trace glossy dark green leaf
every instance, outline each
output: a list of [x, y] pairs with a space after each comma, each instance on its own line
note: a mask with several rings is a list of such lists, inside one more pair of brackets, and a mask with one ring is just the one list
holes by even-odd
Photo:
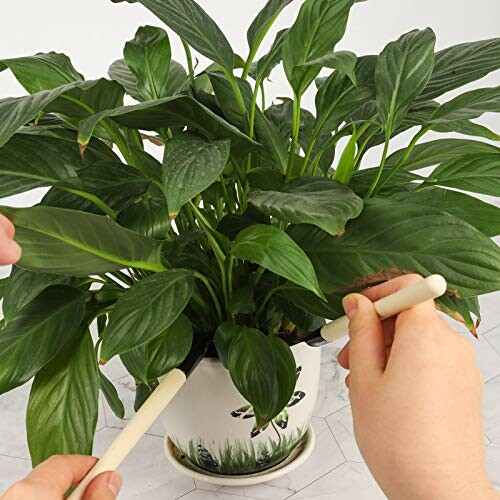
[[500, 250], [496, 244], [472, 226], [458, 218], [432, 207], [381, 199], [365, 201], [365, 209], [358, 219], [349, 223], [343, 236], [333, 237], [313, 226], [296, 226], [291, 231], [292, 236], [306, 252], [313, 263], [323, 289], [329, 292], [363, 288], [383, 277], [393, 277], [403, 272], [415, 272], [423, 275], [442, 274], [447, 281], [449, 290], [456, 291], [461, 297], [469, 297], [498, 290], [500, 286]]
[[357, 57], [353, 52], [347, 51], [338, 51], [327, 54], [322, 57], [306, 63], [302, 66], [307, 67], [311, 67], [328, 68], [336, 70], [345, 74], [349, 77], [353, 84], [357, 86], [356, 73], [355, 69], [357, 61]]
[[500, 68], [500, 37], [486, 40], [462, 43], [445, 49], [436, 53], [432, 76], [418, 99], [422, 101], [433, 99], [443, 94], [482, 78], [491, 72]]
[[161, 243], [123, 228], [107, 217], [76, 211], [50, 207], [36, 206], [29, 208], [0, 207], [0, 212], [12, 220], [16, 227], [16, 239], [23, 249], [23, 254], [19, 265], [30, 270], [78, 276], [108, 272], [128, 267], [137, 267], [154, 271], [162, 271], [164, 268], [161, 262]]
[[214, 337], [214, 342], [221, 362], [225, 368], [229, 369], [229, 354], [232, 342], [236, 339], [241, 332], [242, 327], [230, 321], [227, 321], [219, 325]]
[[167, 329], [152, 341], [124, 353], [120, 356], [127, 370], [136, 380], [144, 383], [159, 378], [178, 366], [182, 363], [190, 351], [193, 339], [193, 328], [186, 316], [180, 315]]
[[56, 356], [61, 349], [76, 333], [84, 312], [84, 295], [72, 287], [57, 285], [48, 288], [23, 308], [0, 332], [0, 393], [4, 393], [27, 382], [45, 365]]
[[428, 180], [428, 183], [451, 187], [463, 190], [486, 194], [493, 196], [500, 196], [500, 154], [471, 154], [444, 162], [435, 169]]
[[283, 9], [293, 1], [291, 0], [268, 0], [264, 6], [253, 21], [248, 30], [247, 35], [248, 44], [252, 52], [254, 50], [259, 46], [267, 32]]
[[9, 277], [4, 278], [0, 279], [0, 300], [3, 299], [7, 285], [8, 285]]
[[152, 275], [140, 281], [121, 296], [109, 318], [109, 324], [104, 334], [101, 349], [101, 358], [106, 361], [118, 354], [122, 354], [151, 341], [162, 334], [180, 315], [190, 299], [194, 289], [193, 277], [191, 272], [183, 269], [174, 269]]
[[259, 265], [313, 292], [322, 298], [322, 293], [319, 288], [317, 278], [312, 265], [307, 256], [299, 246], [285, 233], [278, 228], [266, 225], [258, 224], [241, 231], [236, 238], [232, 247], [232, 254], [236, 257]]
[[145, 99], [136, 86], [138, 85], [137, 79], [130, 69], [127, 65], [124, 59], [119, 59], [112, 63], [108, 70], [108, 74], [110, 78], [118, 83], [124, 88], [125, 92], [139, 102], [143, 102]]
[[163, 128], [183, 127], [188, 126], [197, 130], [209, 139], [222, 139], [229, 138], [234, 152], [240, 155], [244, 155], [259, 146], [236, 128], [188, 95], [179, 95], [154, 101], [150, 101], [130, 106], [120, 107], [112, 110], [104, 111], [85, 120], [80, 123], [79, 140], [84, 145], [90, 138], [97, 123], [106, 118], [110, 118], [119, 124], [124, 126], [141, 130], [155, 130]]
[[201, 54], [218, 63], [229, 71], [234, 68], [235, 56], [231, 47], [225, 36], [217, 25], [199, 5], [193, 0], [138, 0], [143, 5]]
[[126, 63], [136, 78], [137, 82], [137, 89], [144, 98], [148, 100], [154, 100], [169, 96], [168, 87], [171, 59], [171, 51], [170, 42], [167, 33], [163, 29], [151, 26], [144, 26], [139, 28], [133, 40], [126, 43], [124, 50], [124, 58]]
[[89, 331], [82, 338], [70, 343], [63, 351], [36, 375], [30, 394], [26, 424], [28, 441], [33, 467], [55, 454], [75, 454], [88, 455], [92, 453], [94, 434], [96, 429], [98, 414], [99, 378], [93, 343]]
[[76, 171], [82, 168], [84, 164], [79, 154], [76, 144], [55, 138], [21, 134], [16, 134], [11, 140], [0, 149], [0, 197], [5, 197], [28, 191], [35, 188], [52, 185], [64, 179], [76, 178]]
[[432, 73], [434, 62], [434, 47], [436, 39], [434, 32], [428, 28], [422, 31], [414, 30], [404, 35], [397, 40], [388, 44], [379, 56], [375, 73], [376, 95], [379, 114], [381, 120], [387, 133], [392, 133], [402, 122], [412, 103], [425, 87]]
[[28, 93], [33, 94], [43, 90], [53, 89], [77, 81], [81, 81], [85, 79], [73, 66], [69, 58], [64, 54], [53, 52], [47, 53], [39, 53], [33, 56], [6, 59], [0, 60], [0, 72], [6, 69], [10, 69], [21, 85], [26, 89]]
[[229, 159], [230, 145], [229, 140], [219, 141], [210, 141], [187, 133], [182, 135], [175, 136], [169, 143], [164, 159], [163, 176], [163, 187], [167, 200], [170, 218], [175, 218], [184, 204], [210, 186], [222, 173]]
[[69, 279], [64, 276], [46, 273], [39, 273], [31, 271], [14, 266], [4, 293], [3, 302], [3, 313], [7, 323], [16, 316], [24, 306], [30, 302], [44, 290], [50, 286], [56, 284], [61, 284]]
[[103, 373], [99, 371], [99, 378], [100, 388], [103, 393], [105, 397], [106, 401], [113, 412], [119, 419], [124, 419], [125, 415], [125, 409], [123, 404], [114, 385]]
[[348, 220], [355, 218], [361, 213], [364, 202], [347, 187], [333, 180], [319, 178], [303, 177], [296, 179], [285, 187], [282, 192], [272, 191], [255, 191], [250, 193], [249, 200], [256, 208], [267, 214], [289, 223], [296, 224], [306, 223], [313, 224], [334, 235], [342, 232]]
[[158, 198], [139, 200], [129, 207], [119, 213], [117, 220], [119, 224], [145, 236], [156, 239], [162, 240], [166, 239], [170, 228], [170, 223], [168, 209], [164, 199]]
[[342, 316], [345, 314], [342, 304], [342, 295], [325, 295], [326, 301], [320, 299], [310, 291], [291, 285], [280, 292], [280, 296], [302, 309], [318, 317], [329, 319], [333, 320]]
[[[401, 164], [401, 168], [408, 170], [415, 170], [439, 164], [449, 160], [469, 154], [478, 153], [500, 153], [500, 149], [492, 145], [482, 142], [466, 139], [440, 139], [416, 145], [406, 160]], [[389, 156], [386, 163], [386, 167], [393, 167], [399, 163], [406, 152], [406, 148], [397, 151]]]
[[289, 30], [285, 29], [278, 32], [272, 45], [269, 52], [252, 65], [251, 75], [259, 82], [261, 82], [271, 74], [272, 70], [282, 61], [282, 50], [283, 44], [288, 34]]
[[433, 123], [445, 123], [460, 120], [464, 120], [476, 118], [487, 112], [500, 112], [500, 87], [476, 89], [465, 93], [440, 106], [433, 114], [430, 119]]
[[432, 187], [417, 191], [396, 194], [390, 197], [403, 203], [410, 203], [428, 207], [433, 207], [445, 212], [449, 213], [467, 222], [488, 236], [493, 237], [500, 234], [500, 208], [463, 193], [451, 190], [436, 188]]
[[103, 79], [90, 81], [78, 81], [50, 90], [44, 90], [31, 95], [14, 98], [8, 98], [0, 100], [0, 113], [2, 117], [0, 124], [0, 147], [4, 145], [20, 127], [35, 119], [41, 111], [61, 113], [69, 117], [80, 119], [98, 111], [115, 107], [120, 105], [123, 98], [123, 89], [119, 84]]
[[314, 67], [300, 67], [305, 63], [318, 59], [334, 49], [335, 45], [340, 41], [344, 34], [350, 10], [355, 1], [351, 0], [306, 0], [303, 4], [297, 19], [291, 28], [284, 42], [283, 49], [283, 59], [286, 75], [294, 90], [298, 94], [302, 94], [318, 74], [321, 68]]
[[[389, 194], [394, 194], [394, 190], [399, 191], [407, 191], [416, 185], [417, 181], [422, 181], [425, 179], [409, 171], [398, 169], [389, 180], [388, 177], [391, 172], [391, 168], [384, 168], [380, 179], [380, 184], [384, 186], [378, 193], [379, 197]], [[373, 168], [363, 169], [354, 173], [349, 182], [349, 187], [359, 196], [363, 198], [367, 195], [373, 181], [378, 173], [378, 167]]]
[[478, 302], [477, 297], [465, 299], [460, 299], [450, 296], [445, 295], [436, 299], [436, 305], [437, 309], [443, 312], [455, 320], [465, 325], [474, 336], [478, 337], [476, 328], [480, 325], [480, 319], [479, 316], [475, 322], [471, 314], [474, 314], [475, 307], [479, 305]]
[[284, 333], [281, 333], [282, 337], [289, 345], [293, 345], [325, 325], [325, 319], [310, 313], [299, 307], [287, 300], [281, 295], [275, 295], [273, 298], [279, 309], [284, 313], [285, 321], [281, 324], [285, 324]]

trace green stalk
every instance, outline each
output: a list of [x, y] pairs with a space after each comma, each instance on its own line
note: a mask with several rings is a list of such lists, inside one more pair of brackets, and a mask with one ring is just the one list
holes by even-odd
[[195, 86], [194, 70], [191, 51], [189, 46], [185, 40], [181, 38], [181, 41], [183, 45], [185, 51], [187, 63], [188, 67], [190, 84], [193, 89]]
[[387, 131], [386, 138], [382, 155], [382, 157], [378, 171], [376, 176], [365, 198], [370, 198], [374, 193], [378, 183], [382, 175], [385, 165], [387, 157], [390, 140], [392, 131]]
[[287, 167], [286, 176], [286, 182], [290, 181], [292, 175], [296, 149], [298, 144], [298, 138], [300, 129], [301, 107], [301, 94], [295, 94], [294, 98], [293, 113], [292, 141], [289, 154], [289, 159]]
[[116, 220], [117, 216], [117, 212], [113, 209], [97, 196], [87, 192], [75, 189], [64, 187], [59, 187], [59, 189], [66, 191], [86, 199], [91, 202], [103, 211], [107, 215], [112, 219]]
[[247, 111], [240, 89], [237, 83], [233, 74], [224, 68], [224, 72], [227, 77], [236, 99], [237, 104], [242, 115], [244, 118], [247, 114]]
[[223, 317], [220, 303], [214, 290], [208, 279], [202, 274], [198, 272], [194, 272], [193, 274], [195, 278], [197, 278], [204, 284], [212, 299], [214, 303], [219, 321], [222, 321]]
[[283, 290], [283, 286], [278, 286], [278, 287], [271, 289], [266, 295], [258, 309], [255, 315], [254, 323], [256, 327], [257, 326], [258, 326], [260, 318], [265, 307], [265, 306], [272, 296], [279, 291]]

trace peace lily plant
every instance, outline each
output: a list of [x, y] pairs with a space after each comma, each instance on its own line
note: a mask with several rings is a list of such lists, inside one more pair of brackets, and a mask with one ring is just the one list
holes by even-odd
[[[466, 43], [435, 52], [435, 35], [431, 29], [414, 30], [389, 43], [379, 55], [360, 56], [336, 49], [356, 0], [304, 0], [294, 25], [278, 33], [268, 53], [259, 49], [277, 16], [292, 0], [269, 0], [248, 29], [248, 57], [237, 56], [216, 23], [192, 0], [126, 0], [144, 5], [172, 31], [150, 26], [141, 27], [109, 70], [109, 78], [85, 80], [65, 55], [52, 52], [0, 61], [0, 70], [10, 70], [29, 95], [0, 100], [0, 197], [7, 197], [41, 187], [50, 187], [39, 205], [28, 208], [0, 207], [0, 212], [12, 220], [24, 255], [9, 277], [0, 282], [4, 316], [0, 337], [0, 393], [5, 393], [33, 379], [27, 414], [27, 433], [34, 464], [55, 453], [90, 453], [97, 421], [99, 389], [119, 418], [125, 412], [116, 390], [97, 365], [118, 356], [137, 383], [137, 408], [162, 377], [185, 359], [196, 337], [214, 336], [216, 351], [240, 393], [252, 404], [258, 429], [278, 415], [290, 400], [298, 377], [290, 348], [324, 323], [343, 314], [340, 301], [345, 294], [405, 273], [443, 274], [450, 287], [437, 306], [474, 330], [479, 311], [477, 296], [500, 289], [500, 251], [490, 238], [500, 233], [499, 208], [457, 190], [496, 196], [500, 194], [500, 149], [477, 138], [499, 141], [499, 136], [471, 119], [500, 110], [500, 87], [471, 90], [447, 101], [439, 98], [500, 68], [500, 38]], [[281, 65], [291, 86], [290, 97], [271, 104], [265, 100], [266, 80]], [[171, 58], [170, 36], [180, 36], [185, 49], [186, 68]], [[413, 134], [408, 146], [389, 154], [392, 140], [408, 129]], [[464, 138], [424, 140], [429, 131], [461, 133]], [[316, 86], [315, 110], [301, 109], [301, 98]], [[379, 163], [362, 161], [371, 148], [384, 144]], [[202, 70], [195, 68], [196, 51], [214, 62]], [[162, 163], [144, 149], [149, 142], [164, 151]], [[415, 172], [436, 165], [427, 177]], [[138, 102], [124, 106], [125, 94]], [[89, 333], [96, 321], [98, 339]]]

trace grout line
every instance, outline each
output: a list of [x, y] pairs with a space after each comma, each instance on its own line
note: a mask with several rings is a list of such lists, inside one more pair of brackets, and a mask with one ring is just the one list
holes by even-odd
[[25, 458], [21, 457], [8, 455], [0, 453], [0, 457], [9, 458], [17, 460], [20, 460], [28, 462], [30, 461], [29, 458]]
[[[185, 493], [180, 496], [175, 498], [174, 500], [179, 500], [185, 497], [194, 491], [196, 491], [197, 489], [195, 486], [193, 489]], [[205, 490], [198, 490], [200, 491], [207, 491]], [[193, 483], [194, 485], [194, 482]]]

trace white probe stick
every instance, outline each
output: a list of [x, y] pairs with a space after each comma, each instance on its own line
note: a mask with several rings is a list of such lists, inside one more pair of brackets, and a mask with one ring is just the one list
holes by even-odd
[[[445, 279], [439, 275], [432, 275], [415, 284], [383, 298], [374, 303], [374, 307], [381, 319], [385, 319], [398, 314], [406, 309], [410, 308], [426, 301], [435, 299], [443, 295], [446, 291], [447, 285]], [[349, 329], [349, 320], [346, 315], [325, 325], [321, 330], [321, 336], [325, 341], [329, 343], [348, 335]]]

